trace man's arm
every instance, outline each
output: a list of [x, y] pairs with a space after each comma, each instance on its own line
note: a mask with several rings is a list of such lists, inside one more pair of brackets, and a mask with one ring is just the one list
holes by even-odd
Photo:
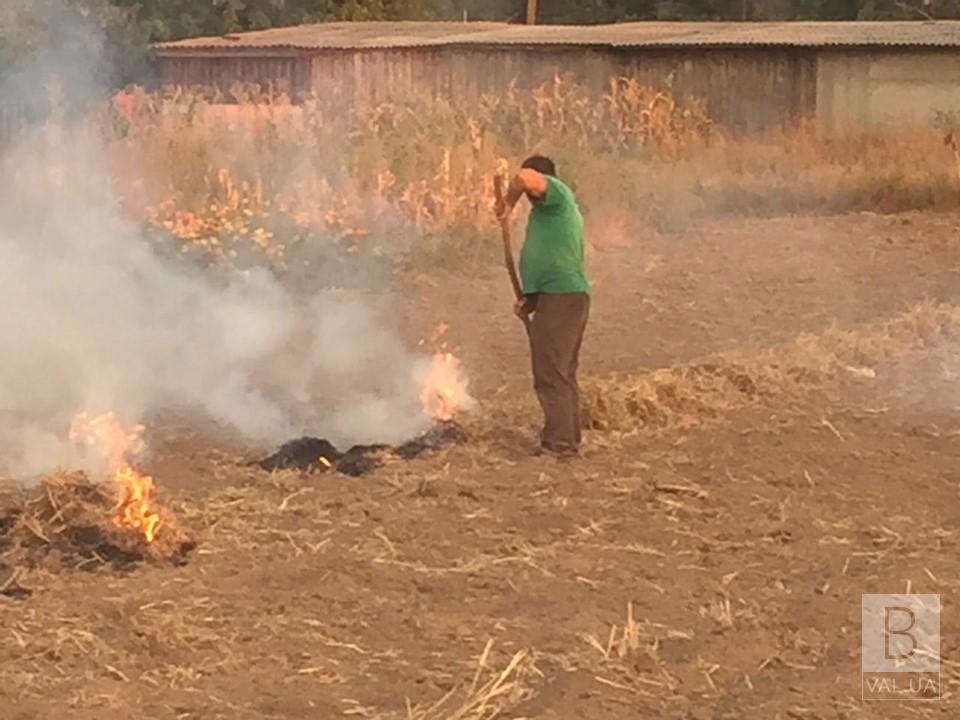
[[532, 169], [525, 168], [520, 170], [510, 183], [505, 200], [505, 206], [502, 210], [500, 218], [502, 220], [509, 218], [518, 201], [525, 193], [536, 199], [544, 198], [547, 194], [548, 184], [546, 176]]

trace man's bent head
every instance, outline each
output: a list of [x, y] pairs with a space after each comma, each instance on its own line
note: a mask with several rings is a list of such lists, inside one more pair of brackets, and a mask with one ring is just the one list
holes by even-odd
[[523, 162], [522, 169], [532, 169], [544, 175], [553, 177], [557, 177], [556, 166], [553, 160], [543, 155], [533, 155]]

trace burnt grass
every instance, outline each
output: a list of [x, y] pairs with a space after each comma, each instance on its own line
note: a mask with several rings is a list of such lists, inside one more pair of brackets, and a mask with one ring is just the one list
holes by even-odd
[[427, 452], [446, 446], [466, 442], [466, 433], [457, 423], [444, 421], [436, 423], [431, 429], [417, 437], [398, 446], [382, 444], [356, 445], [342, 452], [326, 439], [306, 436], [289, 441], [268, 457], [252, 463], [264, 470], [271, 471], [292, 469], [310, 473], [320, 473], [334, 471], [347, 476], [358, 477], [368, 474], [380, 467], [384, 455], [392, 454], [404, 460], [411, 460]]
[[150, 544], [145, 543], [138, 531], [117, 526], [112, 519], [115, 513], [115, 500], [110, 486], [90, 480], [83, 472], [52, 474], [32, 489], [16, 494], [6, 507], [0, 507], [0, 595], [20, 600], [30, 596], [32, 592], [17, 581], [23, 571], [40, 568], [57, 573], [66, 570], [96, 572], [102, 568], [125, 575], [145, 563], [183, 566], [197, 545], [174, 524], [168, 524], [159, 538]]

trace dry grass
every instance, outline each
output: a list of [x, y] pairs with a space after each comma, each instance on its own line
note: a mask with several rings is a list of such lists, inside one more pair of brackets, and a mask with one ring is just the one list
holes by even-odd
[[653, 699], [667, 696], [679, 689], [680, 683], [669, 671], [659, 652], [661, 640], [690, 640], [693, 636], [693, 632], [669, 628], [653, 623], [648, 619], [638, 621], [634, 616], [633, 604], [628, 602], [626, 617], [623, 627], [612, 625], [605, 643], [592, 634], [586, 633], [581, 637], [589, 648], [599, 654], [590, 653], [582, 662], [596, 673], [595, 678], [597, 682], [615, 691], [624, 691], [635, 697]]
[[490, 639], [484, 648], [471, 681], [452, 690], [432, 705], [424, 707], [414, 707], [407, 703], [407, 720], [494, 720], [505, 716], [507, 712], [532, 696], [531, 678], [542, 677], [528, 652], [522, 650], [514, 654], [502, 670], [491, 669], [488, 664], [494, 643]]
[[[184, 580], [174, 576], [147, 584], [110, 573], [108, 560], [124, 561], [114, 567], [127, 571], [126, 561], [154, 552], [111, 525], [113, 499], [105, 487], [89, 482], [83, 475], [59, 473], [48, 478], [13, 507], [17, 517], [10, 534], [15, 548], [4, 557], [17, 564], [13, 575], [0, 575], [0, 586], [20, 590], [20, 582], [47, 593], [70, 579], [73, 569], [89, 570], [116, 593], [128, 593], [130, 618], [123, 618], [137, 642], [145, 642], [157, 656], [176, 657], [186, 642], [196, 648], [215, 648], [215, 654], [189, 662], [152, 662], [148, 671], [131, 667], [130, 658], [114, 646], [103, 623], [93, 616], [71, 617], [67, 611], [54, 623], [27, 616], [12, 631], [19, 650], [10, 649], [22, 661], [0, 669], [5, 679], [17, 681], [23, 697], [40, 697], [56, 678], [35, 670], [36, 660], [81, 663], [119, 686], [143, 691], [192, 690], [211, 674], [238, 672], [247, 664], [250, 648], [237, 633], [221, 634], [217, 629], [237, 622], [228, 608], [210, 598], [211, 586], [182, 598], [179, 587]], [[269, 473], [249, 467], [243, 458], [223, 457], [214, 460], [225, 486], [200, 505], [179, 505], [174, 508], [182, 524], [198, 529], [200, 564], [244, 556], [273, 563], [313, 557], [316, 563], [329, 556], [331, 542], [340, 544], [340, 552], [374, 565], [386, 556], [397, 555], [390, 538], [376, 529], [370, 543], [356, 541], [357, 531], [342, 527], [335, 537], [322, 496], [297, 473], [288, 471]], [[494, 640], [487, 641], [469, 673], [439, 672], [436, 679], [452, 688], [429, 702], [407, 702], [405, 711], [386, 710], [343, 695], [339, 702], [344, 715], [386, 720], [495, 720], [530, 698], [542, 677], [531, 650], [495, 652]], [[374, 649], [345, 629], [338, 618], [315, 618], [308, 608], [292, 608], [279, 619], [285, 633], [295, 632], [312, 648], [322, 648], [315, 657], [279, 656], [270, 661], [288, 674], [288, 684], [340, 686], [395, 664], [399, 651]], [[68, 703], [84, 708], [120, 708], [116, 694], [101, 694], [84, 686]], [[75, 531], [96, 527], [100, 552], [110, 542], [111, 552], [130, 552], [130, 557], [98, 557], [74, 537]], [[356, 490], [378, 505], [396, 491], [389, 481], [377, 487]], [[464, 562], [450, 572], [472, 575], [502, 566], [494, 561], [479, 563]], [[242, 710], [229, 699], [212, 692], [203, 695], [218, 712]], [[390, 569], [408, 574], [402, 556]], [[403, 477], [405, 482], [423, 482], [416, 472]], [[76, 563], [68, 562], [68, 547], [76, 550]]]
[[[960, 307], [924, 301], [890, 320], [849, 329], [834, 326], [819, 335], [805, 334], [790, 342], [759, 351], [728, 352], [695, 363], [672, 366], [641, 374], [615, 374], [603, 377], [587, 376], [580, 381], [584, 427], [593, 430], [591, 442], [605, 445], [635, 434], [689, 429], [719, 420], [731, 411], [765, 402], [787, 403], [819, 389], [837, 378], [871, 382], [877, 379], [877, 368], [904, 360], [908, 355], [960, 341]], [[504, 401], [469, 424], [474, 437], [490, 437], [498, 427], [514, 427], [535, 421], [537, 413], [529, 398], [522, 402]]]
[[180, 562], [193, 545], [171, 517], [166, 517], [164, 526], [153, 543], [147, 544], [137, 530], [116, 525], [113, 521], [117, 501], [115, 489], [103, 483], [92, 482], [84, 473], [60, 471], [44, 478], [36, 488], [21, 495], [21, 501], [4, 512], [12, 521], [4, 534], [8, 548], [3, 556], [22, 568], [43, 567], [56, 570], [63, 567], [92, 569], [101, 564], [112, 564], [118, 567], [144, 560], [156, 562]]
[[714, 364], [710, 362], [662, 369], [640, 376], [617, 375], [606, 378], [589, 378], [584, 382], [583, 399], [586, 427], [603, 432], [628, 432], [643, 429], [690, 426], [722, 412], [752, 402], [760, 391], [749, 369], [722, 359]]
[[279, 272], [342, 261], [358, 253], [408, 260], [415, 245], [417, 262], [469, 266], [493, 257], [476, 238], [493, 231], [491, 178], [535, 150], [557, 157], [562, 175], [575, 186], [597, 245], [617, 244], [640, 232], [679, 232], [699, 219], [729, 215], [754, 216], [869, 210], [883, 212], [957, 207], [958, 187], [954, 152], [944, 144], [941, 130], [918, 128], [880, 135], [861, 131], [825, 140], [810, 123], [749, 138], [730, 138], [713, 126], [702, 107], [641, 86], [627, 78], [612, 78], [607, 92], [593, 96], [582, 87], [559, 78], [526, 96], [512, 90], [465, 110], [448, 105], [417, 103], [332, 112], [316, 99], [298, 107], [246, 97], [237, 105], [212, 105], [188, 92], [164, 97], [144, 95], [100, 124], [128, 211], [160, 231], [158, 241], [217, 265], [267, 264]]
[[[689, 717], [714, 706], [734, 717], [828, 718], [837, 707], [850, 718], [864, 717], [850, 687], [856, 684], [858, 633], [836, 631], [871, 576], [895, 562], [917, 590], [957, 591], [942, 550], [957, 535], [940, 518], [885, 515], [881, 521], [849, 511], [865, 500], [840, 482], [815, 484], [826, 468], [811, 467], [810, 481], [775, 486], [748, 473], [747, 452], [728, 462], [745, 462], [712, 486], [675, 475], [688, 467], [653, 461], [642, 472], [620, 465], [574, 467], [562, 473], [542, 464], [527, 466], [496, 490], [498, 457], [481, 443], [381, 469], [362, 484], [310, 480], [291, 472], [264, 473], [228, 456], [212, 457], [203, 497], [174, 509], [200, 542], [196, 561], [172, 574], [152, 566], [136, 576], [89, 574], [32, 570], [28, 579], [42, 590], [10, 610], [10, 638], [0, 676], [27, 701], [56, 697], [83, 713], [125, 712], [159, 698], [194, 718], [347, 716], [385, 720], [496, 720], [595, 710], [600, 717]], [[851, 375], [847, 367], [876, 369], [952, 340], [960, 315], [956, 307], [924, 304], [890, 321], [803, 338], [775, 348], [627, 380], [647, 392], [666, 422], [644, 442], [669, 456], [683, 423], [714, 421], [745, 402], [789, 402], [792, 392]], [[330, 702], [321, 707], [258, 705], [261, 685], [246, 693], [254, 674], [271, 673], [267, 688], [286, 701], [302, 696]], [[89, 594], [91, 605], [69, 606], [77, 587]], [[823, 614], [803, 614], [811, 596], [826, 607]], [[609, 408], [611, 426], [631, 422], [626, 413]], [[956, 688], [956, 667], [945, 664], [945, 687]], [[681, 403], [655, 391], [672, 384]], [[741, 375], [757, 385], [755, 393], [743, 393]], [[553, 689], [579, 681], [567, 695]], [[935, 712], [922, 706], [914, 716], [929, 717]], [[516, 504], [531, 523], [519, 525]], [[417, 621], [416, 631], [392, 626]], [[44, 518], [52, 503], [38, 502]], [[482, 502], [459, 494], [474, 491]]]

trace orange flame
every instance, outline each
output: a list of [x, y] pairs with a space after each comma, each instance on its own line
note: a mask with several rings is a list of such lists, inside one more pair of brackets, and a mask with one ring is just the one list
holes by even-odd
[[121, 494], [117, 504], [115, 522], [119, 525], [139, 530], [148, 544], [153, 542], [162, 522], [159, 514], [152, 509], [151, 497], [154, 486], [153, 479], [129, 466], [115, 470], [113, 474], [114, 479], [120, 484]]
[[427, 372], [421, 386], [420, 401], [425, 412], [435, 421], [451, 421], [461, 411], [470, 409], [474, 402], [467, 390], [467, 382], [458, 359], [450, 353], [442, 352], [434, 356], [432, 365]]
[[143, 450], [142, 434], [145, 428], [140, 424], [127, 431], [111, 411], [91, 420], [86, 413], [79, 414], [72, 422], [69, 435], [71, 442], [82, 446], [99, 448], [109, 465], [111, 476], [118, 486], [118, 497], [114, 520], [118, 526], [134, 529], [141, 533], [148, 544], [153, 542], [161, 526], [161, 518], [154, 508], [152, 498], [155, 483], [150, 476], [143, 474], [130, 464], [128, 458], [136, 455]]

